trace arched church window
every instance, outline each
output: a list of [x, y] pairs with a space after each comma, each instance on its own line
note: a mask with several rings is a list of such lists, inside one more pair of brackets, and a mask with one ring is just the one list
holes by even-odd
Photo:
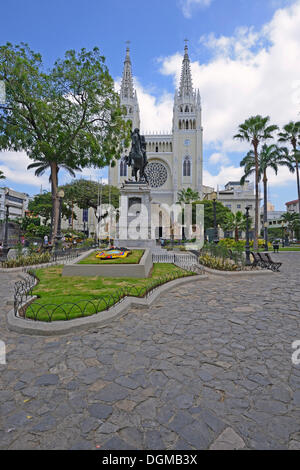
[[158, 145], [156, 145], [156, 151], [155, 149], [156, 153], [158, 153], [159, 149]]
[[179, 121], [179, 130], [183, 129], [182, 128], [182, 124], [180, 119]]
[[186, 156], [184, 159], [183, 164], [183, 176], [186, 177], [190, 177], [191, 175], [191, 162], [190, 157]]
[[196, 129], [196, 120], [193, 120], [193, 129]]
[[127, 177], [127, 167], [124, 157], [123, 157], [120, 162], [120, 177]]
[[189, 113], [187, 112], [189, 112], [189, 107], [187, 105], [185, 108], [185, 112]]
[[189, 125], [188, 120], [186, 120], [186, 124], [185, 129], [188, 130], [189, 129]]

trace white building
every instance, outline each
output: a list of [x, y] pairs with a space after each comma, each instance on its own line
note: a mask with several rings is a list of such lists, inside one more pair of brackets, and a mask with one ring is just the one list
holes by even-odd
[[28, 208], [29, 196], [28, 194], [19, 192], [7, 187], [2, 187], [0, 190], [0, 220], [4, 220], [6, 213], [6, 206], [9, 205], [9, 218], [12, 219], [21, 218], [25, 216], [25, 212]]
[[[217, 192], [217, 200], [222, 203], [225, 207], [229, 208], [234, 214], [240, 210], [245, 215], [247, 205], [249, 208], [249, 214], [252, 219], [254, 226], [255, 214], [255, 196], [254, 185], [247, 180], [244, 185], [240, 185], [240, 182], [236, 182], [229, 182], [225, 185], [225, 189]], [[259, 220], [259, 233], [261, 228]], [[259, 201], [261, 201], [261, 198], [259, 194]]]
[[[147, 155], [148, 159], [147, 174], [151, 188], [152, 203], [157, 204], [166, 203], [170, 205], [177, 202], [177, 195], [179, 190], [191, 188], [202, 196], [203, 150], [203, 135], [200, 92], [193, 89], [189, 55], [187, 46], [185, 46], [179, 89], [175, 93], [173, 111], [173, 117], [172, 132], [164, 134], [153, 131], [145, 136], [147, 147]], [[125, 106], [127, 111], [125, 119], [132, 122], [132, 129], [140, 128], [140, 118], [137, 94], [133, 86], [132, 69], [129, 48], [127, 47], [120, 93], [121, 105]], [[113, 167], [109, 167], [109, 185], [120, 187], [124, 181], [131, 177], [131, 169], [127, 167], [123, 158]]]
[[295, 213], [299, 213], [299, 200], [294, 200], [286, 203], [287, 212], [292, 213], [297, 212]]

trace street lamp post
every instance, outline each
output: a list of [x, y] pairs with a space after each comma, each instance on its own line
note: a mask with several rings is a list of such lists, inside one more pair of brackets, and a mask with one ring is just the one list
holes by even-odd
[[281, 224], [282, 226], [282, 246], [284, 249], [285, 244], [284, 243], [284, 222], [283, 220]]
[[56, 250], [57, 252], [59, 241], [60, 241], [62, 237], [61, 231], [61, 227], [62, 209], [62, 200], [64, 196], [64, 192], [65, 191], [61, 190], [58, 192], [59, 202], [59, 206], [58, 223], [56, 239]]
[[216, 216], [216, 202], [217, 196], [216, 192], [213, 192], [212, 195], [213, 206], [214, 222], [214, 240], [213, 240], [215, 244], [218, 244], [219, 242], [218, 230]]
[[268, 228], [269, 224], [270, 223], [266, 222], [264, 224], [264, 231], [265, 247], [265, 251], [268, 251]]
[[9, 251], [10, 248], [8, 246], [8, 228], [9, 210], [9, 206], [7, 203], [6, 207], [5, 222], [5, 227], [3, 244], [2, 253], [4, 259], [7, 259], [7, 255]]
[[249, 213], [250, 207], [248, 206], [244, 209], [246, 209], [246, 215], [245, 213], [246, 219], [246, 243], [245, 247], [246, 261], [246, 265], [248, 266], [251, 264], [250, 259], [250, 251], [249, 232]]

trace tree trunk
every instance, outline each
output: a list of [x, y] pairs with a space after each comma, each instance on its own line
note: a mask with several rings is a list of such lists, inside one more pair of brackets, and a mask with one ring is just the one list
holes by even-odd
[[255, 140], [255, 142], [253, 142], [255, 158], [255, 217], [254, 236], [254, 240], [253, 247], [256, 252], [258, 249], [258, 236], [259, 214], [259, 172], [258, 151], [258, 144]]
[[56, 238], [58, 228], [59, 208], [59, 200], [57, 192], [58, 186], [58, 173], [57, 164], [53, 162], [52, 164], [51, 162], [51, 181], [52, 203], [52, 220], [51, 243], [53, 247]]
[[239, 240], [239, 230], [237, 226], [235, 228], [235, 241], [238, 242]]
[[296, 160], [296, 168], [297, 182], [298, 198], [298, 210], [300, 216], [300, 186], [299, 169], [299, 165], [297, 159]]
[[298, 201], [298, 210], [300, 216], [300, 184], [299, 169], [299, 165], [297, 157], [297, 141], [295, 137], [294, 139], [293, 137], [292, 142], [294, 153], [295, 163], [296, 171], [297, 183]]
[[268, 251], [268, 228], [266, 225], [268, 221], [268, 213], [267, 204], [268, 200], [267, 193], [267, 181], [266, 170], [264, 170], [263, 184], [264, 186], [264, 218], [263, 216], [264, 224], [264, 234], [265, 246], [265, 250]]

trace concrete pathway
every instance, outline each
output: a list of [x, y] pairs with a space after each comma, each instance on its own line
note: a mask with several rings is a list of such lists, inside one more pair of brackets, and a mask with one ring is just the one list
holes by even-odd
[[[164, 294], [149, 310], [133, 309], [123, 318], [104, 328], [60, 337], [31, 337], [6, 331], [5, 313], [9, 307], [1, 301], [0, 328], [0, 340], [5, 341], [7, 353], [7, 364], [0, 367], [0, 449], [7, 449], [209, 449], [300, 449], [300, 366], [292, 363], [292, 342], [300, 339], [300, 253], [282, 253], [271, 256], [284, 262], [281, 273], [268, 276], [243, 278], [211, 276], [205, 281], [192, 283]], [[0, 295], [6, 299], [11, 293], [12, 280], [0, 274]]]

